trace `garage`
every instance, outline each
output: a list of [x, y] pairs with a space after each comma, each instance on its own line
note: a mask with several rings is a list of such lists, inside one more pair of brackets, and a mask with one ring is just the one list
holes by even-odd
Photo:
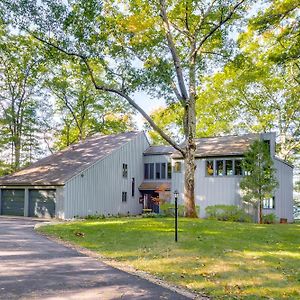
[[38, 189], [40, 190], [29, 190], [29, 216], [32, 217], [50, 218], [54, 218], [55, 216], [55, 205], [56, 201], [55, 196], [55, 190], [48, 190], [46, 189], [42, 190]]
[[24, 208], [25, 190], [23, 189], [4, 189], [2, 190], [1, 201], [1, 214], [4, 215], [24, 216]]

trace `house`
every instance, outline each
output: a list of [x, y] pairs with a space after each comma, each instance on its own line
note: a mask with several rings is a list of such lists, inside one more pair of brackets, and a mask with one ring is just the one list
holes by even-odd
[[[49, 217], [54, 217], [65, 219], [97, 214], [101, 215], [140, 214], [144, 208], [159, 213], [159, 204], [164, 201], [172, 201], [175, 189], [179, 191], [179, 203], [183, 203], [184, 164], [181, 155], [170, 146], [151, 146], [143, 132], [128, 132], [115, 135], [105, 136], [97, 134], [80, 143], [38, 161], [30, 166], [11, 175], [0, 178], [1, 198], [0, 204], [1, 214]], [[244, 174], [241, 165], [243, 155], [253, 141], [259, 138], [264, 140], [269, 146], [274, 162], [279, 186], [273, 198], [264, 200], [264, 213], [274, 213], [280, 218], [285, 218], [289, 221], [293, 221], [293, 186], [292, 182], [293, 170], [292, 166], [275, 157], [275, 134], [254, 134], [198, 139], [196, 154], [196, 180], [195, 184], [196, 204], [200, 206], [200, 216], [205, 218], [205, 207], [216, 204], [241, 205], [241, 196], [239, 184]]]

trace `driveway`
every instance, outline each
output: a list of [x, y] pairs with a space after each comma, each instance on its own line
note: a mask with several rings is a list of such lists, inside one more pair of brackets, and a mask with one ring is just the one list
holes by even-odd
[[0, 217], [0, 299], [64, 299], [77, 300], [94, 299], [102, 300], [109, 299], [149, 299], [153, 300], [158, 299], [189, 299], [184, 296], [131, 274], [119, 270], [105, 264], [93, 258], [86, 256], [64, 246], [56, 243], [34, 232], [34, 226], [37, 221]]

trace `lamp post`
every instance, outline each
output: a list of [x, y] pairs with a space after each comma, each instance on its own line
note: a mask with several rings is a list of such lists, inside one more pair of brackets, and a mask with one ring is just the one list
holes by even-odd
[[179, 194], [177, 190], [174, 191], [175, 205], [175, 242], [179, 241], [178, 240], [178, 207], [177, 202]]

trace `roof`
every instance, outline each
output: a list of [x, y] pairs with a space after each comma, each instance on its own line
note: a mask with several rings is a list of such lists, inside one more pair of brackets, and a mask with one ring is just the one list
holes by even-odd
[[152, 181], [150, 182], [144, 182], [139, 186], [139, 190], [144, 191], [148, 190], [158, 191], [170, 191], [171, 189], [171, 182], [158, 182]]
[[171, 146], [164, 145], [160, 145], [158, 146], [150, 146], [144, 153], [145, 156], [150, 155], [169, 155], [173, 153], [174, 152], [174, 148]]
[[98, 161], [109, 155], [114, 151], [138, 136], [143, 132], [133, 131], [124, 133], [112, 135], [106, 135], [96, 134], [82, 142], [72, 145], [66, 149], [44, 158], [21, 170], [11, 175], [5, 176], [0, 178], [0, 185], [63, 185], [65, 182], [89, 167]]
[[[230, 156], [243, 155], [247, 151], [249, 147], [255, 140], [259, 138], [259, 134], [245, 134], [247, 135], [235, 136], [237, 135], [206, 138], [196, 139], [196, 143], [197, 147], [196, 151], [195, 156], [199, 158], [204, 157], [209, 157]], [[171, 156], [174, 158], [181, 158], [181, 154], [177, 151]]]

